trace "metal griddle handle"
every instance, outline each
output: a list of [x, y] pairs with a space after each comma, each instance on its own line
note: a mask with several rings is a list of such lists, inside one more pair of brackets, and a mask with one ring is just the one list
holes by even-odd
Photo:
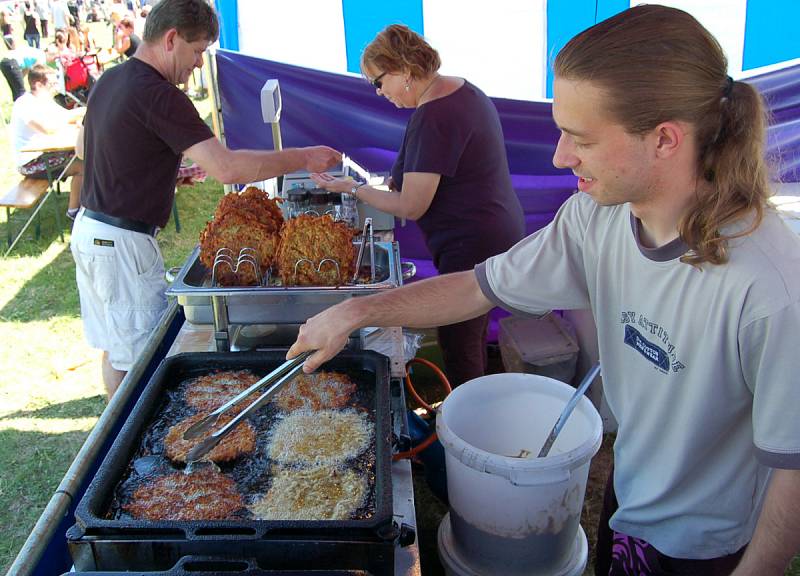
[[[205, 456], [228, 434], [242, 421], [269, 401], [282, 387], [293, 379], [295, 375], [302, 370], [303, 362], [314, 351], [308, 351], [302, 353], [283, 364], [279, 369], [284, 367], [288, 370], [268, 387], [266, 391], [229, 422], [198, 444], [188, 453], [186, 458], [187, 464], [199, 461]], [[268, 381], [269, 376], [261, 380]]]

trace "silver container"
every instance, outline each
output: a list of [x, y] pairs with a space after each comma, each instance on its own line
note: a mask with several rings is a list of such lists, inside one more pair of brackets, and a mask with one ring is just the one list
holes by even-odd
[[[212, 298], [227, 312], [226, 324], [248, 325], [257, 324], [301, 324], [310, 317], [348, 298], [376, 293], [402, 285], [402, 275], [397, 242], [375, 242], [375, 282], [348, 284], [335, 287], [285, 287], [281, 286], [211, 287], [211, 272], [199, 260], [199, 246], [194, 249], [167, 291], [167, 295], [176, 297], [179, 304], [183, 306], [187, 321], [193, 324], [215, 324], [215, 319]], [[369, 244], [367, 244], [363, 261], [368, 267], [370, 261]], [[354, 242], [358, 248], [361, 242]]]

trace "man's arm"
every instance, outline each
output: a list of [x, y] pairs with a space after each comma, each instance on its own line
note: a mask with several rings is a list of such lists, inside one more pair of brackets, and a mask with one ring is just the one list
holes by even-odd
[[327, 170], [341, 161], [341, 153], [324, 146], [290, 149], [279, 151], [230, 150], [214, 137], [187, 148], [185, 155], [201, 167], [212, 177], [225, 184], [243, 183], [263, 180], [304, 169], [310, 172], [317, 172]]
[[794, 556], [800, 553], [800, 470], [775, 469], [772, 474], [763, 506], [754, 535], [741, 561], [731, 576], [782, 576]]
[[465, 271], [440, 276], [374, 295], [349, 299], [310, 318], [300, 329], [297, 340], [287, 352], [287, 357], [291, 358], [306, 350], [318, 350], [305, 361], [304, 371], [311, 372], [338, 353], [345, 345], [350, 334], [357, 329], [367, 326], [398, 326], [424, 328], [450, 324], [467, 320], [488, 312], [494, 306], [483, 294], [473, 271]]

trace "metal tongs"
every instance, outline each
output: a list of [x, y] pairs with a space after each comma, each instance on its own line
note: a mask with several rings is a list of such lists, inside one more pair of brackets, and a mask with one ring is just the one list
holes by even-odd
[[372, 217], [366, 217], [364, 221], [360, 244], [356, 260], [355, 271], [352, 280], [353, 284], [357, 282], [364, 255], [365, 246], [369, 241], [370, 249], [370, 263], [371, 275], [370, 273], [371, 282], [374, 283], [376, 274], [375, 267], [375, 244], [372, 220]]
[[289, 382], [302, 370], [303, 363], [314, 351], [306, 351], [285, 362], [247, 389], [186, 430], [183, 436], [184, 441], [200, 437], [216, 424], [220, 416], [242, 400], [268, 385], [268, 387], [257, 399], [225, 425], [206, 438], [189, 451], [186, 458], [187, 464], [199, 461], [206, 455], [229, 433], [242, 421], [269, 401], [283, 386]]

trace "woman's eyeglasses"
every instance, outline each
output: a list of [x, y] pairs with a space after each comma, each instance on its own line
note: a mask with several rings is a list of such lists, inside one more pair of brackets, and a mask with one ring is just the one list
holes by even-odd
[[389, 72], [385, 71], [375, 78], [369, 81], [376, 89], [381, 89], [382, 87], [382, 81], [381, 79]]

